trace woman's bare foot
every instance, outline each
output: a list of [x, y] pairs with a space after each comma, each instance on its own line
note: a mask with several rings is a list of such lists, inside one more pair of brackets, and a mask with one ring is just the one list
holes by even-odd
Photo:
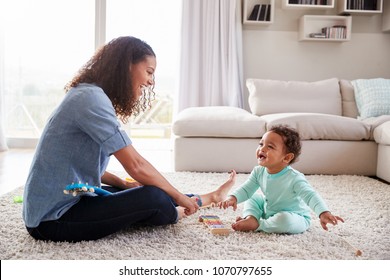
[[251, 216], [248, 216], [244, 218], [240, 217], [237, 217], [236, 221], [237, 222], [232, 224], [232, 228], [236, 231], [252, 231], [256, 230], [259, 226], [259, 222], [258, 221], [255, 217]]
[[214, 204], [216, 204], [226, 199], [227, 196], [232, 187], [234, 186], [236, 178], [236, 171], [232, 170], [227, 181], [224, 183], [214, 191], [206, 194], [200, 195], [202, 202], [202, 206], [206, 206]]
[[176, 208], [178, 213], [178, 220], [183, 219], [181, 218], [186, 218], [187, 216], [184, 211], [185, 209], [185, 208], [181, 206], [177, 206]]

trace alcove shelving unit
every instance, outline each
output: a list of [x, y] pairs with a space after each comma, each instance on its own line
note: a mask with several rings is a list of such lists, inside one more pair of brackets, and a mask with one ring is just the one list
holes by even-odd
[[248, 25], [258, 25], [262, 26], [272, 24], [274, 20], [274, 7], [275, 9], [274, 0], [243, 0], [243, 24]]
[[294, 0], [282, 0], [282, 8], [285, 9], [330, 9], [334, 8], [335, 2], [335, 0], [314, 0], [310, 1]]
[[300, 18], [299, 23], [299, 29], [298, 36], [300, 41], [309, 41], [332, 42], [345, 42], [351, 40], [351, 36], [352, 16], [335, 16], [315, 15], [305, 15]]
[[337, 3], [337, 10], [339, 14], [344, 14], [365, 15], [373, 15], [382, 13], [383, 7], [383, 0], [338, 0]]
[[[390, 21], [388, 18], [388, 11], [383, 8], [383, 0], [290, 0], [281, 0], [282, 5], [282, 9], [308, 10], [309, 12], [299, 18], [298, 35], [299, 41], [336, 42], [345, 42], [351, 40], [352, 26], [352, 15], [373, 15], [383, 13], [382, 24], [382, 29], [385, 33], [390, 31]], [[259, 26], [272, 24], [274, 21], [275, 0], [243, 0], [243, 24], [248, 25], [257, 25]], [[270, 8], [269, 12], [269, 16], [264, 18], [264, 12], [261, 14], [259, 9], [255, 10], [257, 5], [257, 8], [266, 6]], [[320, 10], [324, 10], [323, 14]], [[329, 8], [331, 10], [329, 15]]]

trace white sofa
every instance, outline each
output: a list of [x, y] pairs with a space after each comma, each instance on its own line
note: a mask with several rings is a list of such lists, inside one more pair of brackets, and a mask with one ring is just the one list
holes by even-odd
[[[173, 124], [174, 144], [174, 165], [176, 171], [225, 172], [234, 169], [239, 172], [250, 172], [256, 164], [255, 150], [261, 137], [270, 126], [277, 124], [286, 124], [297, 129], [302, 137], [302, 154], [293, 166], [305, 174], [347, 174], [375, 176], [390, 182], [390, 91], [385, 90], [385, 99], [379, 105], [374, 103], [378, 98], [374, 94], [372, 103], [363, 98], [365, 93], [359, 92], [359, 107], [356, 102], [354, 82], [333, 78], [316, 82], [284, 81], [256, 79], [248, 79], [246, 84], [249, 91], [249, 102], [250, 112], [240, 108], [223, 106], [195, 107], [185, 109], [177, 115]], [[384, 113], [370, 118], [371, 106], [379, 106]], [[386, 85], [390, 80], [380, 79], [386, 82]]]

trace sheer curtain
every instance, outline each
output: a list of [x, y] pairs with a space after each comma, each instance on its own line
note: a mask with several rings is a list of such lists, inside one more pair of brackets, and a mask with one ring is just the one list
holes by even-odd
[[182, 27], [180, 73], [178, 100], [178, 110], [195, 106], [216, 106], [221, 105], [228, 106], [243, 107], [242, 33], [241, 24], [241, 0], [235, 0], [183, 0]]
[[[0, 12], [0, 65], [0, 152], [6, 150], [7, 150], [6, 137], [5, 139], [4, 129], [5, 119], [4, 104], [3, 100], [4, 96], [4, 51], [3, 24], [3, 18], [2, 13], [4, 12]], [[2, 6], [0, 3], [0, 7]]]
[[7, 147], [5, 135], [4, 130], [4, 123], [5, 115], [3, 105], [3, 89], [2, 91], [3, 85], [3, 77], [2, 79], [3, 74], [3, 70], [1, 66], [2, 60], [1, 62], [1, 57], [0, 59], [0, 102], [0, 152], [8, 149]]
[[4, 121], [5, 117], [3, 105], [3, 80], [4, 82], [3, 75], [3, 69], [1, 65], [2, 64], [2, 60], [1, 58], [2, 54], [0, 52], [0, 152], [8, 149], [7, 147], [5, 135], [4, 130]]

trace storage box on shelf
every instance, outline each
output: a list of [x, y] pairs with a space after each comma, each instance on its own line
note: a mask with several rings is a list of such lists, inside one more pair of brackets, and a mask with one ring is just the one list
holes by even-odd
[[243, 5], [243, 24], [260, 25], [268, 25], [273, 23], [274, 17], [274, 0], [244, 0]]
[[[310, 2], [306, 1], [298, 0], [283, 0], [282, 3], [282, 8], [285, 9], [325, 9], [334, 8], [334, 0], [314, 0]], [[307, 3], [311, 3], [312, 4], [307, 4]]]
[[338, 42], [343, 42], [351, 40], [351, 32], [352, 18], [349, 16], [336, 16], [314, 15], [305, 15], [300, 18], [299, 23], [299, 41], [315, 41]]
[[338, 3], [337, 7], [339, 15], [340, 14], [351, 14], [372, 15], [382, 13], [383, 5], [383, 0], [363, 0], [365, 1], [357, 0], [338, 0], [337, 3]]

